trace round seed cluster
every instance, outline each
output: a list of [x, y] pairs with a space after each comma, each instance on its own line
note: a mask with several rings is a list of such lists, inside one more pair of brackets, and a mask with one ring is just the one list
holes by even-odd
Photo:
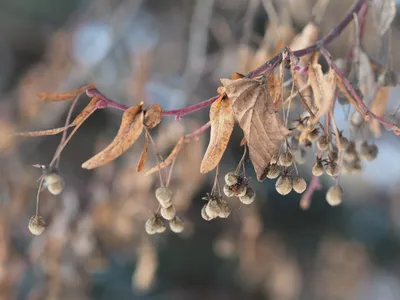
[[244, 204], [248, 205], [254, 202], [256, 194], [252, 187], [248, 186], [248, 179], [240, 175], [235, 172], [228, 172], [225, 176], [225, 185], [223, 186], [223, 190], [224, 194], [228, 197], [238, 197], [240, 201]]
[[209, 221], [216, 218], [226, 218], [230, 215], [231, 211], [229, 207], [227, 202], [220, 196], [215, 196], [210, 194], [206, 194], [208, 195], [202, 199], [207, 201], [207, 202], [203, 207], [201, 211], [201, 215], [204, 220]]

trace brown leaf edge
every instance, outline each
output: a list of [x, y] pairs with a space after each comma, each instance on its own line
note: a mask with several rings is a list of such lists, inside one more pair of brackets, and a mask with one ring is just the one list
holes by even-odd
[[135, 106], [131, 107], [124, 112], [119, 130], [113, 141], [102, 151], [97, 154], [82, 164], [82, 168], [89, 169], [93, 169], [104, 165], [116, 159], [126, 151], [134, 144], [141, 134], [143, 130], [143, 122], [144, 114], [142, 110], [142, 104]]
[[141, 172], [144, 167], [147, 156], [148, 144], [149, 146], [149, 139], [147, 131], [145, 134], [145, 142], [144, 147], [141, 154], [137, 167], [137, 172]]
[[72, 100], [77, 96], [81, 94], [87, 90], [88, 89], [93, 88], [97, 85], [93, 84], [89, 84], [82, 87], [68, 92], [62, 93], [38, 93], [37, 95], [38, 99], [45, 101], [61, 101]]
[[178, 141], [173, 149], [167, 158], [162, 162], [158, 165], [157, 165], [146, 172], [145, 176], [151, 175], [159, 170], [164, 168], [170, 165], [174, 160], [181, 150], [182, 150], [184, 143], [186, 140], [185, 136], [182, 136]]

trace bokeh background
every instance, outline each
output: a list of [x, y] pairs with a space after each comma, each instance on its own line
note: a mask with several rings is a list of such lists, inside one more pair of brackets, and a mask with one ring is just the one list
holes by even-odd
[[[159, 236], [147, 236], [144, 231], [144, 222], [157, 208], [154, 190], [159, 184], [157, 176], [148, 177], [136, 172], [136, 164], [143, 144], [142, 140], [115, 162], [94, 171], [83, 170], [79, 165], [110, 142], [118, 128], [122, 112], [110, 109], [96, 112], [80, 129], [62, 154], [60, 168], [66, 183], [65, 191], [58, 197], [42, 192], [40, 211], [49, 225], [43, 236], [33, 237], [28, 230], [28, 219], [34, 214], [37, 180], [41, 173], [31, 165], [49, 163], [59, 141], [59, 136], [11, 140], [8, 134], [16, 131], [37, 130], [63, 126], [69, 103], [45, 103], [35, 99], [38, 92], [68, 91], [93, 81], [102, 93], [126, 105], [159, 103], [166, 109], [177, 109], [214, 96], [220, 77], [227, 77], [234, 71], [245, 71], [267, 59], [278, 41], [298, 32], [311, 20], [319, 19], [320, 36], [326, 34], [341, 18], [353, 1], [331, 0], [324, 15], [313, 16], [312, 8], [316, 1], [304, 0], [69, 0], [0, 0], [0, 299], [45, 300], [173, 299], [368, 300], [400, 300], [400, 139], [386, 130], [376, 142], [380, 150], [378, 159], [365, 165], [362, 174], [342, 177], [341, 182], [345, 195], [342, 206], [331, 208], [325, 201], [325, 191], [333, 182], [328, 178], [322, 178], [323, 189], [315, 193], [310, 208], [305, 211], [299, 208], [300, 195], [278, 196], [273, 181], [250, 182], [257, 192], [257, 201], [248, 207], [230, 200], [233, 212], [227, 220], [203, 221], [200, 216], [201, 197], [211, 190], [214, 175], [201, 176], [198, 171], [209, 133], [205, 132], [198, 140], [187, 144], [176, 162], [171, 181], [175, 205], [186, 226], [184, 232], [178, 235], [169, 231]], [[207, 108], [176, 122], [173, 117], [166, 117], [152, 135], [160, 151], [165, 157], [181, 136], [194, 130], [206, 122], [208, 114]], [[391, 52], [390, 68], [400, 71], [400, 60], [397, 55], [400, 44], [399, 21], [395, 19], [391, 34], [392, 51], [388, 51], [388, 36], [378, 37], [370, 13], [364, 43], [369, 56], [385, 64]], [[220, 168], [222, 174], [234, 169], [242, 154], [239, 145], [243, 133], [236, 129]], [[334, 57], [344, 57], [350, 48], [352, 26], [329, 47]], [[398, 106], [399, 92], [393, 87], [387, 113], [393, 113]], [[305, 165], [300, 166], [300, 172], [309, 182], [313, 158], [311, 154]], [[338, 108], [338, 125], [349, 135], [348, 124]], [[150, 150], [145, 168], [155, 165], [154, 154]], [[279, 25], [285, 30], [266, 29], [269, 21]], [[89, 101], [83, 95], [74, 114]], [[250, 162], [246, 162], [250, 176], [254, 177]]]

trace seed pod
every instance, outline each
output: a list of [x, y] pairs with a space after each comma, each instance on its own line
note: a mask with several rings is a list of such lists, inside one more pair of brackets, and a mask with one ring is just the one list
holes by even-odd
[[313, 129], [314, 130], [308, 132], [307, 138], [310, 142], [314, 142], [315, 141], [319, 138], [319, 130], [320, 129], [317, 128]]
[[234, 189], [235, 196], [240, 197], [240, 196], [244, 196], [246, 193], [247, 189], [247, 185], [243, 182], [239, 183], [241, 184], [237, 184], [235, 185], [233, 191]]
[[329, 205], [334, 206], [341, 204], [342, 200], [343, 191], [340, 186], [336, 185], [335, 186], [331, 186], [328, 190], [326, 194], [326, 199]]
[[160, 212], [161, 216], [166, 220], [171, 220], [175, 217], [176, 211], [174, 206], [172, 205], [166, 208], [162, 207], [161, 206]]
[[303, 177], [298, 176], [294, 178], [292, 183], [293, 189], [296, 192], [300, 194], [304, 192], [306, 190], [307, 184]]
[[223, 190], [224, 194], [228, 197], [232, 197], [235, 196], [234, 189], [233, 191], [234, 186], [230, 186], [226, 184], [223, 186]]
[[399, 83], [398, 82], [397, 76], [395, 72], [388, 70], [383, 71], [378, 77], [378, 81], [379, 85], [384, 86], [395, 86]]
[[343, 152], [343, 156], [344, 160], [351, 162], [352, 161], [356, 160], [358, 158], [358, 154], [356, 150], [355, 143], [352, 141], [350, 141], [348, 146], [346, 150]]
[[358, 128], [364, 123], [364, 120], [362, 116], [356, 111], [354, 111], [351, 116], [350, 119], [351, 124], [355, 127]]
[[231, 210], [228, 205], [228, 204], [225, 200], [221, 199], [218, 203], [220, 211], [219, 210], [218, 217], [222, 218], [226, 218], [230, 215], [231, 211]]
[[317, 146], [319, 150], [324, 151], [328, 149], [329, 144], [329, 140], [328, 136], [324, 135], [323, 135], [319, 137], [316, 143]]
[[207, 204], [203, 206], [201, 211], [201, 215], [204, 220], [209, 221], [213, 219], [214, 218], [212, 218], [209, 216], [208, 215], [206, 212], [206, 210]]
[[296, 162], [296, 163], [300, 164], [304, 164], [306, 160], [306, 157], [307, 153], [305, 149], [303, 148], [298, 148], [295, 153], [295, 158], [294, 158]]
[[182, 232], [184, 229], [184, 223], [182, 219], [177, 216], [175, 216], [169, 223], [170, 228], [172, 232], [178, 233]]
[[279, 159], [279, 165], [286, 167], [287, 167], [291, 166], [293, 162], [293, 158], [292, 154], [288, 151], [280, 154]]
[[324, 172], [324, 168], [322, 163], [318, 158], [317, 160], [313, 165], [312, 170], [312, 174], [315, 176], [321, 176]]
[[206, 214], [211, 218], [213, 219], [217, 217], [220, 213], [220, 209], [218, 201], [214, 199], [211, 199], [207, 204], [205, 210]]
[[147, 234], [152, 235], [156, 233], [161, 233], [165, 231], [166, 229], [166, 227], [160, 216], [156, 214], [155, 214], [152, 216], [146, 221], [145, 226], [145, 230]]
[[280, 170], [277, 164], [271, 164], [269, 167], [269, 169], [267, 173], [267, 178], [272, 179], [274, 179], [278, 177], [280, 173]]
[[360, 147], [360, 151], [359, 156], [360, 154], [360, 158], [365, 160], [370, 161], [374, 160], [377, 156], [378, 152], [378, 147], [374, 144], [368, 145], [367, 141], [366, 143], [365, 141]]
[[316, 125], [314, 121], [315, 121], [314, 118], [310, 117], [306, 117], [305, 119], [304, 117], [304, 122], [307, 130], [309, 131], [313, 131], [316, 127]]
[[299, 131], [304, 131], [306, 128], [303, 120], [299, 119], [292, 121], [292, 127], [297, 129]]
[[155, 194], [156, 197], [161, 206], [166, 208], [170, 206], [171, 206], [172, 192], [168, 187], [164, 186], [163, 186], [156, 189]]
[[44, 176], [44, 186], [46, 186], [51, 194], [55, 195], [59, 195], [62, 191], [64, 187], [65, 183], [63, 178], [57, 173], [51, 173]]
[[339, 175], [340, 170], [337, 164], [337, 163], [332, 162], [328, 164], [326, 168], [326, 173], [329, 177], [330, 176], [334, 177]]
[[253, 189], [254, 188], [248, 187], [245, 195], [238, 198], [244, 204], [248, 205], [254, 202], [256, 194]]
[[342, 136], [340, 136], [341, 149], [338, 150], [345, 150], [349, 147], [349, 143], [350, 144], [348, 139], [346, 137]]
[[328, 158], [329, 156], [329, 160], [333, 162], [338, 160], [339, 155], [337, 151], [335, 150], [331, 150], [330, 152], [329, 150]]
[[271, 158], [270, 164], [277, 164], [279, 158], [279, 154], [277, 153], [275, 153]]
[[34, 235], [41, 235], [44, 231], [46, 227], [46, 225], [43, 217], [39, 215], [34, 215], [30, 218], [28, 226], [30, 232]]
[[234, 185], [238, 182], [238, 178], [239, 178], [237, 174], [234, 172], [228, 172], [225, 176], [225, 180], [226, 184], [230, 186]]
[[290, 177], [285, 175], [281, 175], [276, 182], [275, 186], [278, 193], [282, 195], [286, 195], [290, 193], [292, 189], [292, 182]]

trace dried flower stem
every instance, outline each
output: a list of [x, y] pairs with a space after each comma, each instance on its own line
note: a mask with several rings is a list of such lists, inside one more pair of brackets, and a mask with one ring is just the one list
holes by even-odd
[[185, 135], [185, 140], [188, 141], [192, 138], [199, 136], [202, 133], [206, 130], [211, 127], [211, 122], [207, 122], [207, 123], [200, 127], [200, 128], [189, 134]]

